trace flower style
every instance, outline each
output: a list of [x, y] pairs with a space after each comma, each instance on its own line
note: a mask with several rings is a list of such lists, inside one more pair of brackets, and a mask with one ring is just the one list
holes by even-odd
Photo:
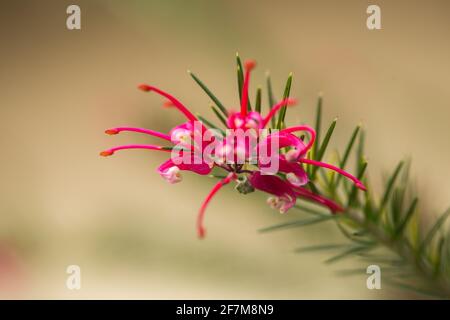
[[[188, 110], [181, 102], [171, 95], [153, 86], [142, 84], [138, 88], [148, 93], [152, 91], [166, 98], [165, 106], [175, 107], [186, 117], [187, 121], [175, 127], [167, 134], [147, 129], [130, 127], [119, 127], [106, 130], [105, 133], [113, 135], [126, 131], [147, 134], [170, 142], [173, 146], [145, 145], [134, 144], [115, 147], [101, 152], [101, 156], [109, 156], [120, 150], [131, 149], [144, 149], [170, 152], [172, 157], [159, 166], [157, 171], [165, 180], [172, 184], [182, 181], [181, 171], [189, 171], [202, 175], [209, 175], [214, 167], [224, 169], [227, 174], [214, 186], [201, 205], [197, 220], [197, 231], [200, 238], [204, 238], [205, 230], [203, 223], [205, 211], [210, 201], [221, 188], [233, 181], [237, 182], [236, 189], [242, 193], [250, 192], [255, 189], [271, 194], [268, 203], [272, 208], [278, 209], [283, 214], [296, 204], [298, 198], [307, 199], [329, 208], [332, 213], [343, 211], [339, 204], [311, 191], [305, 186], [310, 179], [302, 166], [307, 165], [319, 166], [338, 172], [353, 181], [356, 187], [365, 190], [364, 185], [355, 177], [335, 166], [307, 158], [308, 152], [314, 144], [316, 135], [311, 127], [304, 125], [289, 127], [278, 131], [273, 130], [266, 136], [260, 134], [282, 107], [294, 105], [296, 101], [292, 99], [284, 99], [274, 105], [266, 116], [262, 116], [260, 112], [248, 110], [250, 72], [255, 66], [255, 61], [248, 61], [245, 65], [245, 75], [242, 87], [240, 111], [226, 111], [226, 118], [227, 131], [251, 131], [251, 136], [255, 139], [256, 145], [246, 141], [236, 143], [236, 136], [211, 134], [201, 121]], [[304, 132], [310, 137], [307, 144], [293, 133]], [[267, 150], [265, 156], [257, 153], [261, 149]], [[214, 150], [214, 155], [204, 152], [210, 149]], [[273, 162], [277, 162], [276, 170], [273, 170]], [[277, 150], [272, 149], [275, 141]]]

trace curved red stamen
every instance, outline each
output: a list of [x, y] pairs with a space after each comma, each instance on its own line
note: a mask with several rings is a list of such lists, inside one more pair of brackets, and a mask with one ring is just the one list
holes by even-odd
[[311, 148], [315, 141], [316, 137], [316, 133], [314, 129], [308, 126], [303, 126], [296, 126], [283, 129], [278, 132], [280, 133], [284, 133], [282, 132], [290, 133], [298, 131], [305, 131], [309, 133], [310, 134], [310, 138], [308, 143], [304, 150], [301, 151], [301, 154], [306, 154], [310, 148]]
[[113, 155], [116, 151], [128, 149], [141, 149], [156, 150], [160, 151], [171, 152], [171, 150], [160, 146], [152, 145], [139, 145], [136, 144], [132, 145], [125, 145], [112, 148], [101, 152], [100, 155], [103, 156], [109, 156]]
[[242, 116], [247, 116], [248, 94], [250, 75], [251, 70], [256, 66], [256, 62], [252, 60], [248, 60], [250, 61], [245, 62], [244, 69], [245, 67], [245, 75], [244, 82], [242, 90], [241, 111]]
[[263, 119], [262, 123], [262, 127], [264, 128], [275, 114], [283, 107], [286, 106], [291, 106], [296, 104], [298, 102], [294, 99], [288, 99], [285, 99], [279, 102], [275, 105], [272, 108], [265, 118]]
[[139, 84], [138, 88], [146, 92], [151, 91], [153, 91], [165, 97], [171, 101], [175, 107], [181, 111], [188, 119], [192, 121], [196, 121], [198, 120], [181, 102], [171, 95], [155, 87], [144, 84]]
[[217, 192], [224, 186], [236, 178], [236, 174], [234, 173], [230, 173], [227, 177], [221, 180], [212, 188], [210, 192], [205, 199], [200, 209], [197, 219], [197, 229], [198, 235], [200, 238], [204, 238], [205, 234], [205, 229], [203, 225], [203, 223], [205, 211], [210, 201]]
[[119, 133], [123, 131], [127, 131], [134, 132], [142, 133], [161, 138], [168, 141], [171, 141], [170, 136], [159, 132], [148, 129], [141, 128], [127, 127], [116, 127], [118, 128], [114, 128], [106, 130], [105, 133], [110, 135], [114, 135]]
[[317, 166], [324, 167], [337, 172], [342, 175], [348, 178], [354, 182], [356, 187], [357, 187], [362, 190], [366, 191], [367, 190], [365, 186], [364, 186], [362, 182], [352, 175], [341, 169], [335, 166], [325, 163], [309, 159], [299, 159], [300, 162]]

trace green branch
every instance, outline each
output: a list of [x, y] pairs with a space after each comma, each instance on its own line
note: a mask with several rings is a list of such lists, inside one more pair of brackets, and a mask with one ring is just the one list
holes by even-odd
[[[350, 257], [360, 258], [364, 262], [378, 265], [390, 272], [383, 272], [383, 278], [386, 283], [403, 289], [412, 290], [417, 294], [441, 298], [450, 298], [450, 233], [444, 229], [444, 224], [450, 213], [450, 208], [430, 227], [428, 232], [421, 232], [424, 228], [419, 224], [420, 211], [418, 205], [418, 198], [411, 189], [409, 179], [409, 167], [401, 160], [387, 180], [382, 196], [378, 197], [373, 194], [366, 173], [367, 163], [364, 159], [364, 133], [358, 125], [352, 133], [339, 163], [339, 168], [344, 168], [352, 154], [355, 158], [356, 176], [366, 184], [368, 191], [363, 193], [339, 175], [329, 174], [322, 168], [313, 168], [310, 172], [312, 190], [328, 197], [344, 206], [344, 213], [333, 216], [330, 212], [328, 215], [321, 214], [313, 218], [306, 218], [266, 228], [261, 231], [268, 231], [307, 226], [332, 220], [348, 241], [346, 244], [320, 244], [309, 247], [299, 248], [295, 252], [335, 251], [334, 255], [327, 259], [325, 263], [334, 263]], [[322, 142], [318, 141], [308, 158], [320, 161], [325, 156], [337, 122], [335, 118], [328, 128]], [[322, 102], [319, 98], [316, 121], [317, 137], [321, 136], [320, 128], [322, 121]], [[346, 275], [350, 274], [359, 275], [365, 274], [365, 268], [359, 268], [341, 273]], [[304, 201], [300, 200], [295, 208], [303, 209]], [[359, 145], [355, 151], [353, 147], [359, 135]]]

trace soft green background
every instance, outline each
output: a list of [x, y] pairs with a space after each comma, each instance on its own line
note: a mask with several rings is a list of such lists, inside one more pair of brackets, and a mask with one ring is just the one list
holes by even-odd
[[[194, 70], [229, 107], [237, 106], [234, 54], [238, 50], [243, 58], [254, 58], [259, 62], [250, 90], [264, 84], [264, 72], [270, 69], [279, 97], [288, 72], [294, 71], [293, 94], [301, 103], [287, 113], [291, 122], [311, 122], [317, 92], [324, 92], [326, 121], [339, 116], [335, 145], [342, 145], [360, 120], [367, 130], [367, 152], [371, 174], [376, 186], [382, 181], [380, 173], [405, 156], [411, 156], [418, 189], [429, 217], [448, 206], [450, 187], [449, 116], [450, 84], [449, 1], [99, 1], [3, 1], [0, 13], [0, 117], [1, 121], [0, 212], [0, 254], [11, 258], [15, 276], [0, 275], [1, 297], [36, 298], [392, 298], [407, 296], [384, 287], [379, 291], [367, 291], [364, 277], [349, 278], [335, 277], [335, 270], [353, 265], [351, 261], [332, 267], [322, 265], [326, 255], [297, 255], [292, 252], [295, 247], [342, 240], [332, 224], [261, 235], [256, 229], [290, 219], [267, 208], [263, 194], [239, 195], [230, 187], [215, 198], [207, 213], [208, 236], [203, 242], [196, 239], [194, 226], [197, 209], [215, 181], [186, 174], [182, 184], [168, 185], [154, 171], [167, 155], [147, 152], [125, 152], [108, 159], [97, 157], [100, 150], [121, 143], [150, 141], [139, 135], [104, 136], [103, 129], [119, 125], [135, 125], [166, 131], [183, 119], [174, 110], [161, 108], [161, 98], [138, 91], [135, 86], [143, 81], [154, 84], [174, 94], [194, 111], [212, 117], [208, 109], [209, 100], [186, 74], [187, 69]], [[73, 3], [80, 5], [82, 12], [82, 31], [68, 31], [65, 26], [66, 7]], [[66, 268], [71, 263], [82, 267], [82, 291], [70, 291], [65, 288]], [[374, 2], [382, 9], [382, 31], [369, 31], [366, 27], [366, 7]]]

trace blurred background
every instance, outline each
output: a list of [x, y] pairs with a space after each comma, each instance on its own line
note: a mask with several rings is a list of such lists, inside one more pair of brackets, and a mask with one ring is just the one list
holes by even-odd
[[[265, 85], [265, 71], [270, 70], [276, 95], [280, 98], [288, 72], [294, 72], [292, 95], [299, 99], [301, 105], [288, 111], [289, 122], [312, 122], [317, 94], [323, 92], [326, 121], [340, 117], [333, 144], [342, 147], [356, 124], [362, 122], [367, 131], [367, 153], [371, 176], [377, 186], [383, 181], [381, 173], [392, 169], [397, 161], [406, 157], [412, 157], [414, 177], [427, 215], [431, 218], [450, 204], [450, 152], [447, 146], [450, 135], [450, 59], [450, 3], [446, 1], [330, 1], [181, 1], [3, 1], [0, 13], [0, 117], [1, 121], [0, 212], [0, 298], [46, 298], [251, 299], [355, 299], [405, 298], [404, 293], [389, 289], [367, 291], [365, 277], [336, 277], [336, 269], [353, 266], [351, 260], [332, 267], [323, 264], [326, 254], [293, 254], [294, 247], [337, 241], [342, 239], [333, 224], [259, 235], [259, 228], [282, 222], [287, 218], [266, 207], [265, 195], [257, 193], [243, 196], [230, 187], [220, 193], [210, 205], [206, 219], [208, 234], [204, 242], [197, 239], [194, 226], [198, 208], [215, 180], [185, 174], [182, 184], [168, 185], [154, 170], [168, 155], [143, 151], [124, 152], [107, 159], [97, 156], [100, 150], [123, 143], [157, 141], [138, 134], [127, 134], [111, 137], [102, 134], [106, 128], [123, 125], [139, 126], [166, 131], [184, 119], [175, 110], [161, 108], [161, 97], [137, 91], [136, 85], [142, 82], [153, 84], [173, 94], [195, 111], [212, 119], [208, 98], [186, 73], [187, 68], [194, 71], [228, 107], [238, 106], [235, 72], [235, 53], [258, 61], [251, 86], [252, 97], [258, 85]], [[371, 3], [381, 7], [382, 30], [369, 31], [366, 27], [366, 8]], [[81, 30], [66, 30], [66, 9], [71, 3], [81, 6]], [[81, 266], [81, 290], [67, 290], [66, 285], [66, 267], [73, 264]], [[267, 108], [266, 91], [262, 107]]]

